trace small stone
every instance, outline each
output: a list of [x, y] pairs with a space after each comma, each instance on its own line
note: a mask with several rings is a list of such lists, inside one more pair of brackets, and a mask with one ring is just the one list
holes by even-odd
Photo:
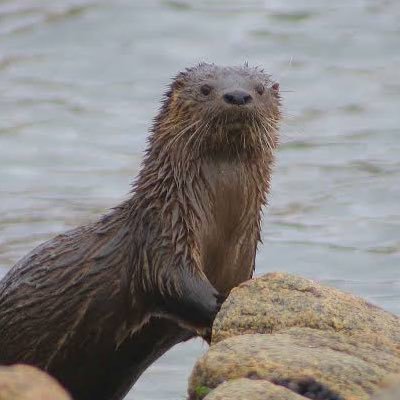
[[0, 400], [70, 400], [72, 399], [56, 380], [44, 372], [34, 367], [20, 364], [22, 365], [4, 366], [0, 366]]

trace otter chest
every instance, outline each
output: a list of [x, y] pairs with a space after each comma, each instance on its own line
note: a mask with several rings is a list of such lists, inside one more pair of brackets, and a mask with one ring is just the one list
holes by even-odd
[[204, 176], [211, 193], [209, 201], [205, 209], [204, 222], [201, 227], [200, 248], [202, 267], [211, 283], [221, 292], [226, 293], [233, 287], [250, 277], [253, 269], [257, 236], [254, 230], [257, 225], [259, 210], [255, 180], [245, 165], [239, 163], [221, 162], [205, 166], [203, 170]]

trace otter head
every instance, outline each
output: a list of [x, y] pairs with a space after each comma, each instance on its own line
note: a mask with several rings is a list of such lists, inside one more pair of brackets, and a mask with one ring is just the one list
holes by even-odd
[[280, 117], [280, 104], [279, 85], [271, 80], [269, 76], [263, 70], [245, 65], [241, 67], [223, 67], [204, 63], [179, 73], [172, 83], [166, 95], [164, 103], [160, 112], [156, 119], [153, 131], [154, 139], [161, 139], [166, 150], [173, 149], [177, 152], [196, 157], [209, 155], [215, 152], [236, 155], [273, 151], [277, 144], [277, 127]]

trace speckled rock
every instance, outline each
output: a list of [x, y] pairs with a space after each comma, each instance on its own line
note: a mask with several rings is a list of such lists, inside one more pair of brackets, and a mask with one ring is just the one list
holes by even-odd
[[66, 391], [62, 388], [58, 382], [44, 372], [31, 366], [25, 365], [15, 365], [10, 367], [0, 366], [0, 400], [71, 400], [71, 398]]
[[397, 376], [392, 376], [388, 378], [388, 382], [384, 383], [386, 387], [377, 393], [373, 398], [373, 400], [399, 400], [400, 398], [400, 375], [395, 375]]
[[[270, 399], [277, 395], [279, 400], [292, 400], [294, 395], [301, 399], [309, 398], [324, 400], [370, 400], [382, 387], [388, 376], [400, 372], [400, 319], [356, 297], [302, 278], [276, 272], [245, 283], [233, 290], [217, 317], [213, 329], [212, 347], [196, 364], [189, 382], [189, 400], [210, 399]], [[265, 389], [264, 397], [257, 397], [256, 393], [261, 387]]]
[[208, 400], [223, 400], [227, 399], [244, 400], [304, 400], [304, 397], [294, 393], [294, 392], [282, 386], [276, 385], [270, 382], [263, 380], [255, 380], [244, 378], [233, 380], [223, 383], [210, 393], [205, 399]]
[[[339, 394], [345, 399], [369, 399], [371, 394], [377, 389], [377, 384], [385, 379], [388, 373], [385, 369], [371, 362], [367, 362], [353, 354], [335, 350], [316, 341], [306, 339], [309, 332], [305, 329], [303, 338], [289, 333], [278, 333], [269, 335], [257, 334], [250, 334], [231, 337], [214, 345], [196, 365], [195, 374], [191, 377], [190, 388], [203, 387], [214, 388], [225, 381], [242, 377], [266, 380], [279, 384], [306, 382], [316, 383], [322, 387], [329, 389], [330, 397], [324, 397], [330, 399]], [[198, 399], [196, 391], [190, 391], [190, 399]], [[324, 332], [319, 332], [322, 337]], [[313, 337], [318, 336], [314, 332]]]
[[271, 273], [259, 278], [246, 282], [233, 290], [223, 306], [214, 323], [212, 341], [215, 343], [228, 337], [248, 333], [271, 333], [292, 327], [308, 327], [314, 329], [338, 332], [371, 343], [379, 343], [388, 342], [389, 345], [394, 343], [400, 348], [400, 318], [393, 315], [357, 297], [303, 278], [283, 273]]

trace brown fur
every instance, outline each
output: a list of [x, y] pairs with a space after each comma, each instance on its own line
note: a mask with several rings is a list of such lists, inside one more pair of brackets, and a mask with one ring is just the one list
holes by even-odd
[[[278, 89], [261, 70], [248, 67], [226, 68], [202, 64], [178, 75], [172, 84], [154, 124], [142, 168], [134, 186], [131, 198], [94, 223], [76, 229], [60, 235], [38, 247], [15, 265], [0, 284], [0, 364], [23, 362], [43, 368], [55, 376], [69, 389], [76, 400], [93, 399], [121, 399], [148, 365], [174, 344], [210, 328], [221, 297], [225, 297], [231, 288], [252, 277], [257, 244], [260, 239], [260, 216], [269, 188], [273, 151], [277, 144], [277, 124], [280, 118]], [[225, 106], [220, 99], [221, 93], [239, 85], [252, 93], [254, 100], [250, 106]], [[205, 83], [214, 86], [213, 92], [204, 97], [200, 89]], [[266, 89], [261, 95], [254, 91], [261, 86]]]

